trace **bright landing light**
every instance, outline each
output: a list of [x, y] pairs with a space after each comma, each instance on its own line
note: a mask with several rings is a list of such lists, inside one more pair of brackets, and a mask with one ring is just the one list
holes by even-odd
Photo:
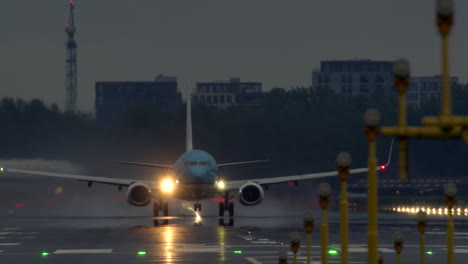
[[225, 187], [225, 183], [222, 181], [220, 181], [217, 183], [217, 187], [220, 189], [224, 189]]
[[169, 193], [173, 191], [175, 187], [175, 186], [174, 182], [170, 179], [166, 179], [161, 182], [161, 190], [166, 193]]

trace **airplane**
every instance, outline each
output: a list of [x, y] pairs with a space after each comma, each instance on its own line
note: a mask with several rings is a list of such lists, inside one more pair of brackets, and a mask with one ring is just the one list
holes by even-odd
[[[193, 148], [192, 133], [191, 99], [188, 95], [186, 111], [186, 150], [173, 165], [169, 165], [124, 161], [111, 161], [115, 163], [128, 165], [161, 168], [171, 171], [170, 175], [160, 181], [153, 181], [104, 177], [38, 171], [10, 168], [0, 168], [0, 172], [5, 173], [9, 172], [21, 174], [69, 179], [87, 182], [89, 188], [94, 183], [108, 184], [117, 186], [119, 191], [124, 187], [128, 188], [126, 193], [127, 201], [130, 205], [139, 207], [146, 206], [153, 201], [153, 215], [157, 218], [162, 210], [162, 216], [169, 216], [168, 198], [195, 202], [193, 208], [195, 212], [202, 211], [201, 200], [210, 199], [216, 196], [221, 196], [224, 201], [219, 203], [219, 216], [224, 218], [224, 212], [228, 212], [231, 219], [234, 215], [234, 203], [230, 200], [235, 197], [230, 195], [237, 192], [239, 197], [239, 203], [245, 206], [254, 206], [260, 204], [264, 197], [264, 191], [269, 185], [289, 182], [293, 182], [335, 176], [339, 175], [336, 170], [326, 172], [278, 177], [228, 181], [220, 178], [217, 170], [224, 167], [264, 162], [268, 160], [256, 160], [226, 163], [218, 164], [214, 158], [208, 152]], [[385, 165], [378, 166], [376, 170], [385, 170], [390, 163], [393, 141], [392, 139], [388, 161]], [[368, 167], [351, 169], [350, 174], [368, 172]]]

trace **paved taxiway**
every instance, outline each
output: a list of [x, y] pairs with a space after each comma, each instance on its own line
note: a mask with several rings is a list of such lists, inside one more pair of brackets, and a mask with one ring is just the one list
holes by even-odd
[[[0, 220], [0, 263], [138, 263], [277, 263], [278, 252], [282, 249], [288, 249], [288, 234], [293, 231], [302, 231], [302, 217], [235, 218], [233, 225], [220, 226], [217, 218], [203, 218], [201, 226], [194, 225], [194, 217], [179, 217], [171, 218], [168, 225], [162, 225], [163, 221], [159, 220], [160, 225], [155, 226], [152, 218], [11, 218], [5, 217]], [[380, 222], [380, 248], [384, 253], [385, 263], [395, 263], [395, 257], [392, 243], [394, 232], [398, 230], [403, 232], [405, 243], [402, 255], [403, 261], [407, 263], [417, 263], [419, 258], [418, 234], [413, 220], [393, 214], [383, 216]], [[444, 263], [446, 258], [445, 249], [445, 223], [443, 219], [433, 220], [429, 219], [427, 238], [427, 249], [433, 252], [432, 256], [426, 255], [427, 263]], [[364, 213], [352, 219], [350, 239], [350, 263], [366, 263], [366, 234], [367, 226]], [[456, 224], [456, 263], [464, 263], [463, 259], [468, 257], [468, 227], [461, 218]], [[330, 234], [330, 247], [339, 249], [339, 222], [331, 213]], [[317, 223], [312, 237], [313, 249], [313, 262], [319, 263], [319, 238], [318, 231], [319, 223]], [[302, 245], [298, 259], [301, 264], [305, 262], [305, 249]], [[339, 263], [339, 256], [329, 256], [329, 263]], [[138, 251], [144, 251], [147, 255], [138, 255]], [[42, 256], [42, 252], [48, 252], [49, 256]]]

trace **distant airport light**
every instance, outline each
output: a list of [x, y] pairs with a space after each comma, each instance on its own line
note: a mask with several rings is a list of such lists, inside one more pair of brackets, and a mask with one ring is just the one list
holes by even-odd
[[2, 168], [1, 166], [0, 171], [3, 172], [4, 170], [3, 166]]
[[41, 253], [41, 256], [48, 256], [49, 254], [49, 253], [44, 251], [44, 252]]
[[222, 181], [220, 181], [217, 183], [217, 187], [220, 189], [224, 189], [225, 187], [225, 183]]
[[329, 255], [333, 256], [337, 256], [339, 254], [338, 250], [334, 249], [329, 249], [328, 252]]
[[142, 256], [146, 255], [148, 253], [145, 251], [139, 251], [138, 250], [137, 255]]
[[170, 193], [174, 190], [175, 186], [173, 181], [170, 179], [166, 179], [161, 182], [161, 187], [162, 191], [166, 193]]
[[429, 255], [433, 255], [433, 251], [426, 251], [426, 254]]
[[236, 250], [235, 249], [234, 254], [242, 254], [242, 251], [240, 250]]

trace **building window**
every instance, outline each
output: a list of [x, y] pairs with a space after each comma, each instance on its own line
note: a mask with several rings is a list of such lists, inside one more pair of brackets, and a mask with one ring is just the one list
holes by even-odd
[[211, 96], [206, 96], [206, 100], [208, 104], [211, 104], [212, 103]]
[[230, 96], [226, 96], [227, 102], [228, 104], [232, 103], [232, 97]]
[[361, 94], [365, 94], [369, 93], [369, 86], [367, 85], [361, 85], [360, 88], [360, 92]]
[[220, 103], [223, 104], [225, 103], [225, 97], [226, 96], [222, 95], [220, 97]]
[[367, 75], [361, 75], [360, 78], [360, 82], [363, 83], [369, 83], [369, 76]]
[[216, 104], [218, 103], [218, 96], [213, 96], [213, 103]]
[[384, 83], [385, 80], [384, 79], [383, 75], [379, 74], [375, 76], [375, 82], [378, 83]]
[[198, 100], [198, 96], [196, 95], [194, 95], [192, 100], [195, 102], [199, 101]]
[[205, 100], [205, 96], [204, 95], [200, 95], [199, 99], [200, 99], [201, 102], [204, 102]]

